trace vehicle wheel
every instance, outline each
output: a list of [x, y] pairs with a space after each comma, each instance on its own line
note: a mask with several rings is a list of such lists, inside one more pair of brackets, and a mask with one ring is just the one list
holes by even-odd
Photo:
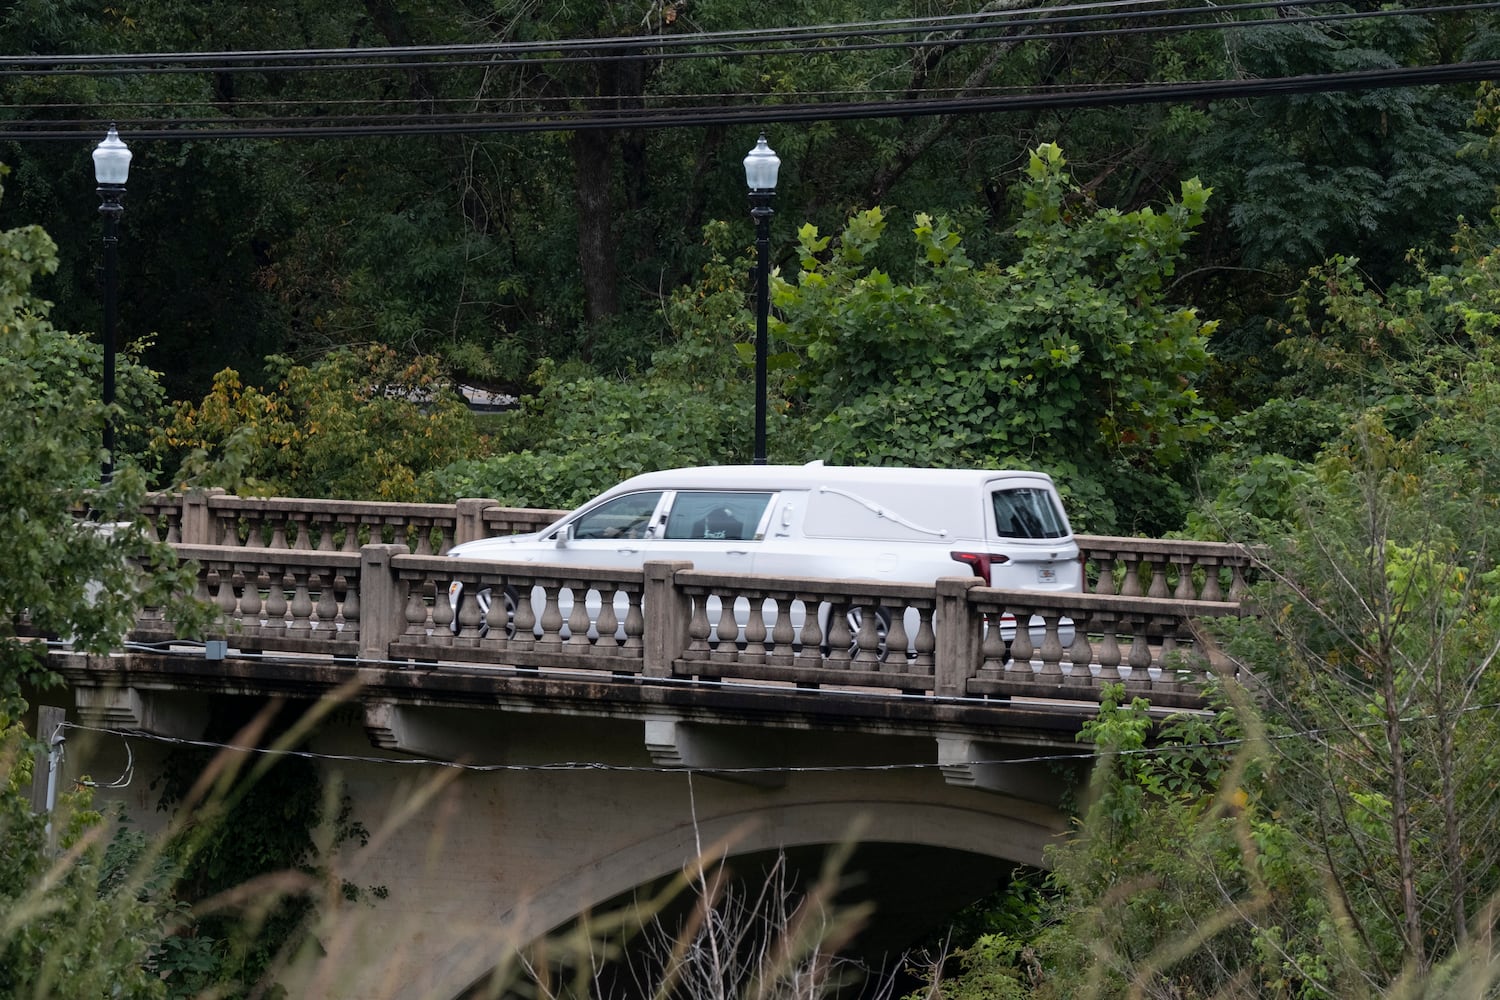
[[[513, 587], [506, 585], [501, 592], [506, 613], [505, 639], [514, 639], [516, 632], [515, 620], [518, 598], [517, 593]], [[487, 636], [490, 628], [489, 613], [493, 599], [491, 587], [476, 591], [475, 597], [482, 617], [479, 632], [481, 637]]]
[[[891, 618], [890, 613], [885, 607], [878, 607], [876, 611], [875, 627], [877, 638], [876, 655], [879, 662], [885, 662], [888, 655], [888, 635]], [[848, 609], [846, 616], [851, 631], [850, 652], [851, 659], [860, 653], [859, 634], [863, 626], [864, 607], [856, 606]]]

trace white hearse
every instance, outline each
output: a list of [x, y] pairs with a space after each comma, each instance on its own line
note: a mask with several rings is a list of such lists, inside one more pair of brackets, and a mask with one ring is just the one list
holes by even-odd
[[[1052, 479], [1034, 471], [825, 466], [814, 462], [806, 466], [755, 465], [683, 468], [643, 474], [621, 483], [539, 532], [472, 541], [453, 547], [450, 556], [503, 561], [637, 568], [647, 560], [685, 560], [698, 569], [744, 574], [927, 583], [942, 577], [972, 573], [999, 588], [1058, 591], [1082, 590], [1083, 577], [1078, 548]], [[455, 584], [450, 596], [461, 599], [461, 589]]]

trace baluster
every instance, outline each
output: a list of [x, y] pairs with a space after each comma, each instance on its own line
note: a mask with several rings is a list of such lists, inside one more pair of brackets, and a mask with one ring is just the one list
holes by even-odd
[[981, 670], [996, 670], [1003, 674], [1006, 668], [1008, 650], [1004, 640], [1000, 614], [997, 612], [986, 615], [986, 622], [981, 641]]
[[341, 602], [339, 628], [344, 639], [357, 638], [359, 629], [360, 609], [358, 578], [352, 583], [347, 577], [341, 575], [335, 578], [335, 586], [344, 590], [344, 596]]
[[638, 590], [632, 590], [627, 593], [628, 605], [625, 621], [625, 639], [621, 647], [628, 650], [634, 650], [643, 648], [644, 618], [641, 605], [642, 595]]
[[1204, 558], [1203, 567], [1205, 575], [1200, 600], [1218, 602], [1223, 601], [1223, 593], [1220, 578], [1221, 566], [1219, 560]]
[[1246, 566], [1239, 562], [1234, 562], [1231, 566], [1231, 580], [1229, 598], [1230, 602], [1238, 602], [1243, 599], [1249, 588], [1245, 575]]
[[562, 642], [561, 631], [563, 623], [558, 597], [561, 588], [553, 583], [544, 586], [545, 602], [541, 620], [542, 634], [539, 641], [539, 645], [550, 647], [560, 646]]
[[337, 624], [338, 607], [331, 573], [319, 573], [314, 577], [318, 591], [318, 599], [315, 607], [316, 619], [313, 625], [314, 629], [336, 630]]
[[287, 523], [285, 519], [278, 517], [273, 523], [272, 536], [269, 548], [281, 550], [288, 550]]
[[829, 650], [827, 660], [841, 665], [850, 662], [850, 648], [852, 636], [846, 612], [848, 605], [830, 605], [829, 615], [828, 640]]
[[619, 620], [614, 603], [614, 590], [606, 584], [600, 591], [600, 613], [595, 626], [597, 637], [597, 645], [607, 648], [618, 648], [620, 644], [619, 633]]
[[296, 530], [296, 540], [293, 548], [297, 550], [309, 551], [313, 549], [311, 538], [311, 524], [309, 519], [304, 516], [294, 521], [291, 525]]
[[858, 632], [854, 637], [855, 652], [851, 661], [862, 664], [879, 664], [879, 634], [880, 608], [878, 604], [863, 603], [856, 605], [860, 610], [859, 619], [860, 623]]
[[1062, 658], [1063, 650], [1058, 632], [1059, 626], [1059, 614], [1048, 612], [1042, 615], [1044, 634], [1042, 644], [1037, 654], [1041, 661], [1040, 678], [1050, 683], [1060, 683], [1063, 678], [1060, 662]]
[[806, 662], [821, 663], [823, 635], [819, 619], [818, 610], [820, 606], [815, 596], [807, 595], [800, 598], [804, 607], [804, 620], [800, 636], [801, 651], [797, 662]]
[[433, 587], [432, 620], [432, 630], [429, 641], [439, 645], [452, 645], [453, 636], [451, 627], [455, 617], [455, 612], [450, 600], [447, 587], [440, 581], [428, 581], [424, 578], [421, 589], [425, 591], [430, 582]]
[[415, 554], [422, 555], [429, 555], [433, 554], [430, 542], [430, 535], [431, 527], [430, 523], [419, 523], [415, 524]]
[[295, 567], [290, 571], [294, 581], [294, 595], [289, 608], [290, 613], [289, 632], [301, 635], [310, 631], [313, 606], [310, 594], [309, 581], [309, 569], [305, 567]]
[[1168, 597], [1167, 576], [1168, 561], [1162, 560], [1154, 560], [1149, 563], [1151, 574], [1151, 580], [1147, 596], [1161, 599]]
[[[472, 595], [466, 600], [461, 596], [456, 610], [460, 636], [470, 644], [477, 643], [479, 627], [486, 619], [477, 597], [482, 585], [471, 581], [464, 581], [466, 590]], [[501, 617], [505, 614], [505, 603], [501, 594], [495, 590], [491, 590], [491, 614], [498, 603]], [[500, 628], [503, 633], [504, 625], [503, 620]], [[443, 599], [447, 600], [446, 588]]]
[[240, 581], [240, 597], [235, 624], [239, 630], [251, 634], [257, 634], [260, 630], [260, 621], [262, 605], [258, 571], [253, 567], [239, 567], [235, 571]]
[[1012, 668], [1022, 674], [1028, 680], [1032, 672], [1031, 662], [1035, 648], [1030, 635], [1030, 613], [1024, 609], [1011, 608], [1015, 622], [1014, 633], [1010, 652]]
[[1131, 626], [1134, 633], [1129, 653], [1128, 662], [1131, 669], [1131, 675], [1127, 682], [1127, 690], [1133, 690], [1149, 687], [1150, 681], [1149, 669], [1152, 664], [1152, 656], [1147, 634], [1148, 626], [1144, 616], [1134, 616]]
[[284, 569], [280, 567], [273, 567], [267, 570], [268, 588], [268, 595], [265, 602], [262, 623], [268, 626], [274, 634], [286, 631], [288, 604], [286, 590], [287, 577]]
[[746, 644], [742, 657], [746, 662], [763, 663], [768, 653], [765, 641], [768, 634], [764, 619], [766, 598], [762, 595], [749, 599], [749, 612], [746, 623], [744, 636]]
[[1093, 622], [1093, 615], [1075, 612], [1073, 618], [1074, 638], [1072, 644], [1068, 646], [1066, 651], [1070, 666], [1070, 670], [1074, 680], [1086, 684], [1093, 684], [1093, 679], [1091, 666], [1094, 661], [1094, 651], [1088, 634]]
[[222, 569], [216, 567], [208, 570], [207, 574], [200, 578], [207, 582], [207, 577], [211, 574], [213, 581], [215, 600], [220, 610], [220, 619], [226, 628], [236, 621], [235, 613], [239, 602], [235, 594], [232, 568], [227, 567]]
[[1100, 612], [1095, 619], [1102, 634], [1100, 643], [1096, 651], [1096, 659], [1100, 666], [1100, 670], [1097, 680], [1100, 685], [1118, 683], [1122, 679], [1118, 669], [1121, 662], [1121, 653], [1118, 642], [1118, 615], [1113, 612]]
[[589, 633], [592, 623], [587, 606], [587, 595], [589, 591], [582, 581], [567, 581], [565, 585], [572, 592], [572, 604], [567, 622], [569, 635], [567, 644], [575, 646], [590, 644]]
[[738, 652], [736, 646], [739, 636], [739, 628], [734, 614], [735, 599], [727, 595], [721, 596], [719, 617], [715, 632], [717, 646], [713, 653], [713, 659], [736, 661]]
[[1098, 574], [1094, 590], [1096, 594], [1112, 596], [1116, 594], [1114, 578], [1115, 557], [1112, 552], [1094, 555], [1098, 568]]
[[911, 668], [930, 675], [935, 669], [934, 653], [936, 644], [935, 630], [933, 625], [934, 607], [923, 607], [918, 609], [919, 617], [919, 628], [914, 642], [915, 658], [911, 664]]
[[686, 658], [707, 659], [711, 652], [708, 639], [712, 631], [707, 615], [705, 595], [695, 594], [692, 601], [692, 610], [688, 628], [690, 642], [685, 654]]
[[1177, 655], [1177, 619], [1163, 616], [1155, 619], [1154, 624], [1160, 629], [1162, 640], [1157, 661], [1158, 673], [1153, 682], [1153, 690], [1164, 691], [1176, 691], [1181, 689], [1193, 680], [1193, 673], [1182, 656]]
[[535, 645], [536, 639], [537, 616], [533, 600], [534, 588], [529, 584], [516, 587], [515, 628], [513, 640], [523, 649], [531, 649]]
[[1195, 564], [1191, 557], [1180, 556], [1174, 559], [1173, 563], [1177, 568], [1179, 576], [1177, 585], [1174, 592], [1176, 599], [1184, 601], [1190, 601], [1196, 598], [1196, 590], [1193, 579]]
[[886, 647], [886, 657], [881, 669], [885, 672], [906, 672], [908, 665], [908, 650], [911, 643], [906, 626], [904, 605], [891, 608], [891, 620], [887, 630]]
[[1119, 591], [1119, 596], [1130, 596], [1135, 597], [1142, 596], [1139, 568], [1140, 564], [1139, 560], [1130, 554], [1126, 554], [1122, 557], [1125, 567], [1125, 571]]
[[416, 585], [416, 581], [410, 581], [405, 615], [407, 624], [406, 635], [411, 640], [424, 640], [427, 634], [428, 609], [424, 601], [420, 586]]
[[776, 611], [775, 623], [771, 631], [771, 647], [766, 658], [768, 663], [780, 666], [792, 666], [795, 661], [796, 632], [792, 623], [794, 599], [787, 597], [775, 599]]

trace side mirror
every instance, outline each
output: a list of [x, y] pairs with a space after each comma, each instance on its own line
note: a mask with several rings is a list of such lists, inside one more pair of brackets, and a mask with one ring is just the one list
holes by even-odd
[[557, 548], [564, 548], [575, 539], [576, 531], [576, 524], [570, 523], [561, 528], [557, 534]]

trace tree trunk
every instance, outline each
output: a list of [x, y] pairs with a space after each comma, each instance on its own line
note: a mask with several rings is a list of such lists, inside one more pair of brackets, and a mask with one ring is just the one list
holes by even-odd
[[571, 144], [575, 167], [578, 245], [578, 257], [583, 285], [585, 322], [591, 325], [618, 313], [618, 278], [616, 257], [614, 253], [612, 179], [614, 135], [610, 130], [595, 129], [573, 132]]

